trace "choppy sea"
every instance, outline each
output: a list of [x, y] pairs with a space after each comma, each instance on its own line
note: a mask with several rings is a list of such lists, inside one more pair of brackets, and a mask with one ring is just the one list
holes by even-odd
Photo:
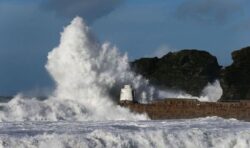
[[[33, 121], [11, 122], [0, 122], [0, 147], [13, 148], [35, 148], [33, 147], [46, 148], [50, 147], [57, 148], [83, 148], [87, 147], [110, 148], [114, 147], [115, 148], [119, 147], [124, 148], [145, 148], [149, 147], [158, 148], [250, 148], [250, 122], [239, 121], [235, 119], [225, 119], [217, 117], [208, 117], [206, 118], [171, 120], [154, 120], [134, 121], [120, 120], [116, 121], [112, 120], [108, 121], [85, 121], [81, 122], [77, 121], [56, 121], [52, 122], [44, 121]], [[0, 100], [3, 103], [8, 101], [11, 97]]]

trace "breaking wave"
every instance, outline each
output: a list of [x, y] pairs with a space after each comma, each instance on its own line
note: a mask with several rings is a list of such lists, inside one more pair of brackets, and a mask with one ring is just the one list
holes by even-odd
[[21, 147], [30, 148], [37, 147], [41, 148], [48, 147], [66, 148], [71, 147], [91, 147], [106, 148], [119, 147], [143, 147], [147, 148], [151, 147], [168, 148], [250, 148], [249, 138], [250, 140], [250, 123], [238, 121], [233, 119], [227, 120], [215, 117], [211, 117], [209, 118], [204, 118], [188, 120], [176, 120], [154, 121], [113, 121], [91, 122], [55, 122], [41, 123], [33, 122], [23, 123], [25, 122], [17, 123], [0, 123], [0, 147]]
[[217, 102], [221, 97], [223, 93], [223, 91], [220, 84], [219, 80], [217, 80], [212, 83], [208, 83], [206, 87], [203, 90], [201, 95], [199, 96], [201, 97], [196, 97], [185, 93], [183, 92], [174, 93], [172, 92], [167, 92], [166, 94], [166, 91], [164, 92], [165, 96], [169, 96], [170, 99], [172, 97], [175, 96], [174, 98], [178, 98], [191, 99], [196, 99], [202, 102]]
[[[48, 61], [45, 67], [55, 82], [56, 88], [52, 95], [48, 99], [41, 101], [35, 98], [26, 98], [21, 95], [18, 95], [8, 103], [4, 107], [2, 111], [0, 111], [0, 121], [49, 121], [68, 120], [73, 121], [100, 120], [142, 120], [147, 119], [147, 115], [139, 115], [131, 113], [126, 109], [118, 106], [113, 103], [118, 101], [121, 87], [125, 84], [131, 84], [134, 89], [136, 89], [136, 97], [137, 101], [144, 103], [155, 98], [168, 98], [166, 97], [184, 98], [193, 97], [184, 93], [175, 93], [164, 90], [160, 90], [153, 86], [149, 85], [148, 81], [139, 76], [134, 74], [130, 69], [127, 54], [123, 55], [119, 53], [117, 48], [112, 46], [108, 43], [100, 44], [91, 33], [89, 28], [80, 17], [76, 17], [69, 26], [66, 27], [61, 35], [60, 44], [49, 53], [48, 57]], [[204, 92], [205, 96], [197, 99], [208, 101], [215, 101], [205, 93], [210, 93], [210, 90], [214, 88], [210, 84]], [[215, 87], [217, 90], [219, 83], [215, 82]], [[216, 98], [218, 96], [212, 96], [212, 98]]]
[[[57, 85], [53, 94], [46, 100], [40, 101], [35, 98], [31, 99], [26, 99], [20, 95], [17, 96], [8, 103], [0, 114], [0, 120], [5, 121], [28, 121], [47, 120], [51, 121], [64, 120], [75, 120], [79, 121], [90, 120], [124, 120], [147, 119], [146, 115], [137, 115], [131, 113], [126, 109], [116, 106], [111, 99], [118, 99], [119, 95], [116, 89], [120, 89], [121, 86], [127, 83], [131, 83], [134, 87], [138, 89], [138, 93], [142, 93], [148, 84], [148, 82], [144, 80], [139, 76], [135, 76], [132, 72], [129, 71], [128, 59], [126, 55], [124, 56], [120, 55], [115, 47], [110, 47], [109, 43], [99, 44], [91, 33], [89, 27], [85, 25], [83, 21], [80, 17], [76, 17], [69, 26], [66, 27], [61, 35], [61, 38], [59, 46], [53, 49], [48, 56], [48, 61], [45, 67]], [[147, 99], [154, 94], [150, 94], [144, 93]], [[144, 92], [152, 92], [147, 90]]]

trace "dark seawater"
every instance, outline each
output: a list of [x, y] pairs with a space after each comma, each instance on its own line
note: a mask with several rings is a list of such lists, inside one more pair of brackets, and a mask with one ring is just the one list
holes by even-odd
[[13, 97], [11, 96], [0, 96], [0, 103], [6, 103], [10, 101]]
[[0, 111], [3, 110], [3, 106], [4, 104], [9, 102], [13, 97], [9, 96], [0, 96]]
[[[12, 100], [14, 97], [12, 96], [0, 96], [0, 110], [2, 110], [4, 105], [5, 104]], [[41, 96], [40, 97], [36, 97], [36, 99], [42, 101], [47, 99], [47, 97]]]

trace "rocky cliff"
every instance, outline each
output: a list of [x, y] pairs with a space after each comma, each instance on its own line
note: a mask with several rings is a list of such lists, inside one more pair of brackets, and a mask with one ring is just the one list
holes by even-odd
[[219, 77], [219, 75], [221, 68], [218, 63], [216, 58], [209, 53], [205, 51], [191, 50], [183, 50], [181, 51], [172, 53], [172, 51], [161, 58], [143, 58], [135, 61], [131, 63], [131, 66], [134, 71], [142, 75], [146, 78], [150, 80], [150, 82], [156, 85], [170, 89], [183, 90], [190, 94], [195, 96], [199, 96], [203, 88], [206, 86], [208, 82], [212, 82]]
[[221, 100], [233, 100], [246, 99], [250, 99], [250, 47], [246, 47], [246, 48], [232, 52], [232, 55], [233, 63], [229, 66], [225, 68], [221, 71], [221, 77], [220, 81], [224, 92], [222, 97]]
[[202, 89], [206, 86], [208, 82], [212, 82], [217, 79], [219, 79], [224, 92], [221, 101], [228, 100], [235, 100], [250, 99], [250, 47], [247, 47], [240, 50], [232, 52], [233, 63], [229, 66], [223, 69], [221, 67], [218, 63], [216, 57], [205, 51], [191, 50], [184, 50], [177, 52], [171, 52], [167, 54], [161, 58], [144, 58], [136, 60], [131, 63], [132, 70], [142, 75], [146, 78], [150, 80], [150, 82], [156, 85], [170, 89], [184, 90], [184, 91], [195, 96], [200, 96]]

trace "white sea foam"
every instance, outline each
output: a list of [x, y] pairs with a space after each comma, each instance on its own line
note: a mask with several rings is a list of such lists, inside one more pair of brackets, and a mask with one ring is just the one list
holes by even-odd
[[[8, 103], [4, 105], [4, 109], [0, 111], [0, 121], [51, 121], [66, 120], [70, 121], [103, 120], [143, 120], [147, 119], [147, 115], [137, 115], [124, 108], [119, 107], [114, 103], [119, 97], [120, 90], [124, 84], [131, 84], [134, 89], [136, 89], [136, 99], [140, 102], [144, 103], [155, 98], [195, 98], [190, 95], [183, 93], [172, 92], [165, 90], [160, 90], [148, 84], [148, 81], [139, 76], [134, 74], [130, 69], [127, 54], [123, 55], [119, 53], [117, 48], [112, 46], [108, 43], [100, 44], [91, 33], [89, 28], [80, 17], [76, 17], [69, 26], [66, 27], [61, 35], [60, 44], [49, 53], [46, 68], [56, 84], [56, 88], [53, 94], [46, 100], [40, 101], [35, 98], [26, 98], [21, 95], [18, 95]], [[218, 81], [213, 85], [209, 85], [205, 90], [203, 96], [199, 98], [195, 97], [197, 99], [208, 101], [215, 101], [219, 96], [209, 96], [220, 87]]]
[[0, 147], [16, 147], [23, 148], [21, 147], [30, 148], [37, 147], [41, 148], [50, 147], [62, 148], [71, 147], [96, 147], [100, 148], [105, 147], [109, 148], [116, 147], [140, 147], [147, 148], [151, 147], [164, 148], [250, 148], [250, 123], [237, 121], [238, 120], [227, 120], [215, 117], [211, 117], [209, 118], [204, 118], [188, 120], [175, 120], [153, 121], [113, 121], [91, 122], [22, 122], [0, 123]]
[[176, 97], [179, 98], [185, 98], [196, 99], [202, 102], [217, 102], [221, 97], [223, 93], [223, 91], [221, 87], [220, 82], [217, 80], [212, 83], [208, 83], [206, 87], [204, 88], [200, 97], [195, 97], [188, 94], [183, 93], [185, 94], [179, 93], [180, 94]]
[[214, 81], [216, 82], [210, 83], [203, 89], [201, 97], [199, 99], [200, 101], [215, 102], [219, 100], [223, 94], [223, 91], [220, 84], [219, 80]]
[[138, 94], [144, 92], [146, 98], [152, 98], [153, 94], [149, 91], [151, 88], [146, 80], [144, 80], [139, 76], [135, 76], [129, 69], [128, 60], [126, 55], [120, 55], [115, 47], [110, 47], [109, 43], [99, 44], [91, 34], [90, 29], [86, 26], [81, 18], [77, 17], [66, 27], [61, 35], [60, 44], [49, 53], [46, 67], [56, 84], [56, 88], [52, 96], [50, 96], [47, 100], [39, 101], [34, 98], [32, 99], [26, 99], [20, 95], [17, 96], [7, 104], [0, 113], [0, 120], [5, 121], [22, 121], [33, 120], [31, 121], [44, 120], [56, 121], [59, 120], [75, 120], [79, 121], [88, 120], [106, 120], [147, 119], [146, 115], [138, 115], [130, 113], [128, 110], [115, 105], [112, 100], [118, 99], [121, 86], [130, 82], [137, 90]]

